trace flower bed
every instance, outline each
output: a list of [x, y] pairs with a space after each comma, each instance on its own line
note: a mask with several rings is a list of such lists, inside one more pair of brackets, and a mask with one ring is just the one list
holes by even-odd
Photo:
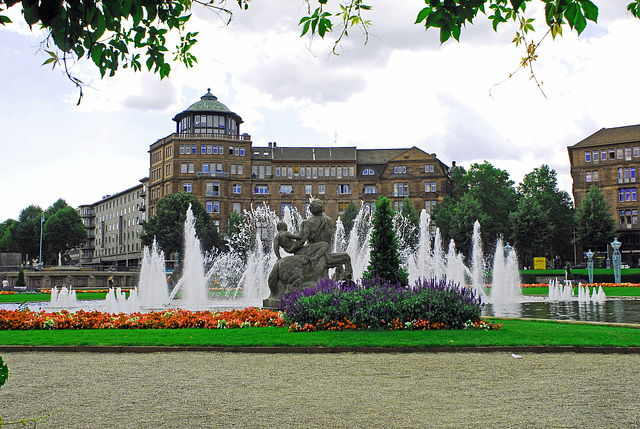
[[290, 329], [294, 331], [364, 329], [463, 329], [467, 323], [479, 323], [481, 314], [482, 302], [472, 289], [459, 287], [444, 280], [417, 281], [415, 287], [407, 287], [374, 279], [366, 279], [359, 283], [338, 282], [328, 279], [319, 282], [315, 287], [293, 292], [282, 297], [281, 308], [292, 325]]
[[234, 310], [221, 312], [201, 311], [189, 311], [180, 309], [146, 313], [118, 314], [113, 314], [96, 311], [88, 312], [81, 310], [74, 313], [64, 310], [54, 313], [42, 312], [0, 310], [0, 330], [60, 329], [169, 329], [192, 328], [214, 329], [256, 327], [283, 327], [287, 325], [281, 313], [265, 309], [247, 308], [243, 310]]

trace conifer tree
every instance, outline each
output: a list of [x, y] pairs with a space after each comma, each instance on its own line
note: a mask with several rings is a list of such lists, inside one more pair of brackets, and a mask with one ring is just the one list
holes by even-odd
[[363, 275], [364, 278], [374, 278], [378, 277], [382, 280], [390, 281], [392, 283], [408, 284], [408, 275], [405, 269], [401, 267], [397, 241], [393, 225], [393, 211], [391, 210], [390, 201], [387, 197], [381, 197], [376, 204], [376, 211], [373, 220], [373, 230], [370, 243], [371, 245], [371, 256], [370, 263], [366, 271]]

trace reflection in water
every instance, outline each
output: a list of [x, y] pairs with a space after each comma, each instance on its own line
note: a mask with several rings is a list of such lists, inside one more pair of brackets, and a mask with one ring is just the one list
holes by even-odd
[[576, 300], [551, 302], [542, 298], [531, 298], [527, 297], [525, 301], [519, 303], [507, 304], [487, 303], [483, 310], [483, 316], [532, 318], [562, 320], [590, 321], [620, 323], [633, 323], [640, 324], [640, 299], [628, 298], [609, 298], [604, 302], [580, 302]]

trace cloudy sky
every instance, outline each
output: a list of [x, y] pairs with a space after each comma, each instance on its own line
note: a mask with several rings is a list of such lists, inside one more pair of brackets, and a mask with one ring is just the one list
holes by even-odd
[[[303, 0], [254, 0], [248, 11], [238, 12], [227, 28], [214, 13], [195, 7], [190, 30], [200, 32], [194, 53], [199, 62], [192, 70], [176, 64], [169, 79], [162, 81], [155, 74], [121, 71], [113, 78], [100, 79], [99, 74], [87, 61], [76, 64], [71, 72], [90, 85], [80, 106], [76, 106], [78, 92], [60, 71], [41, 65], [47, 57], [37, 50], [44, 34], [30, 31], [20, 19], [16, 5], [10, 13], [15, 23], [0, 29], [0, 178], [0, 221], [18, 216], [31, 203], [45, 208], [61, 197], [73, 206], [97, 202], [105, 195], [123, 191], [148, 175], [148, 145], [176, 130], [172, 117], [200, 98], [208, 89], [243, 119], [242, 131], [251, 134], [254, 145], [265, 146], [272, 140], [283, 146], [356, 146], [360, 148], [420, 147], [449, 165], [453, 161], [465, 167], [486, 160], [509, 173], [516, 184], [534, 168], [546, 163], [557, 171], [560, 188], [572, 193], [567, 148], [602, 128], [640, 124], [638, 111], [640, 58], [636, 45], [640, 22], [625, 11], [626, 0], [597, 1], [601, 11], [597, 26], [590, 24], [580, 37], [566, 27], [563, 38], [543, 41], [534, 68], [538, 80], [543, 81], [544, 97], [525, 69], [495, 87], [515, 70], [524, 52], [511, 44], [516, 28], [509, 23], [495, 33], [484, 16], [463, 31], [460, 42], [438, 43], [438, 33], [413, 24], [421, 3], [404, 0], [373, 2], [371, 37], [365, 46], [357, 30], [344, 44], [342, 56], [329, 55], [330, 43], [300, 37], [298, 22], [304, 11]], [[539, 22], [536, 40], [544, 35], [542, 21], [532, 6], [527, 13]]]

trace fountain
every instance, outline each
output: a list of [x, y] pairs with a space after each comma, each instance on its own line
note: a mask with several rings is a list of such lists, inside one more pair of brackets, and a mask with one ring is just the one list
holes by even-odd
[[78, 301], [76, 295], [76, 291], [72, 287], [68, 288], [64, 284], [60, 290], [55, 285], [51, 291], [51, 298], [50, 307], [55, 308], [75, 308], [79, 306]]

